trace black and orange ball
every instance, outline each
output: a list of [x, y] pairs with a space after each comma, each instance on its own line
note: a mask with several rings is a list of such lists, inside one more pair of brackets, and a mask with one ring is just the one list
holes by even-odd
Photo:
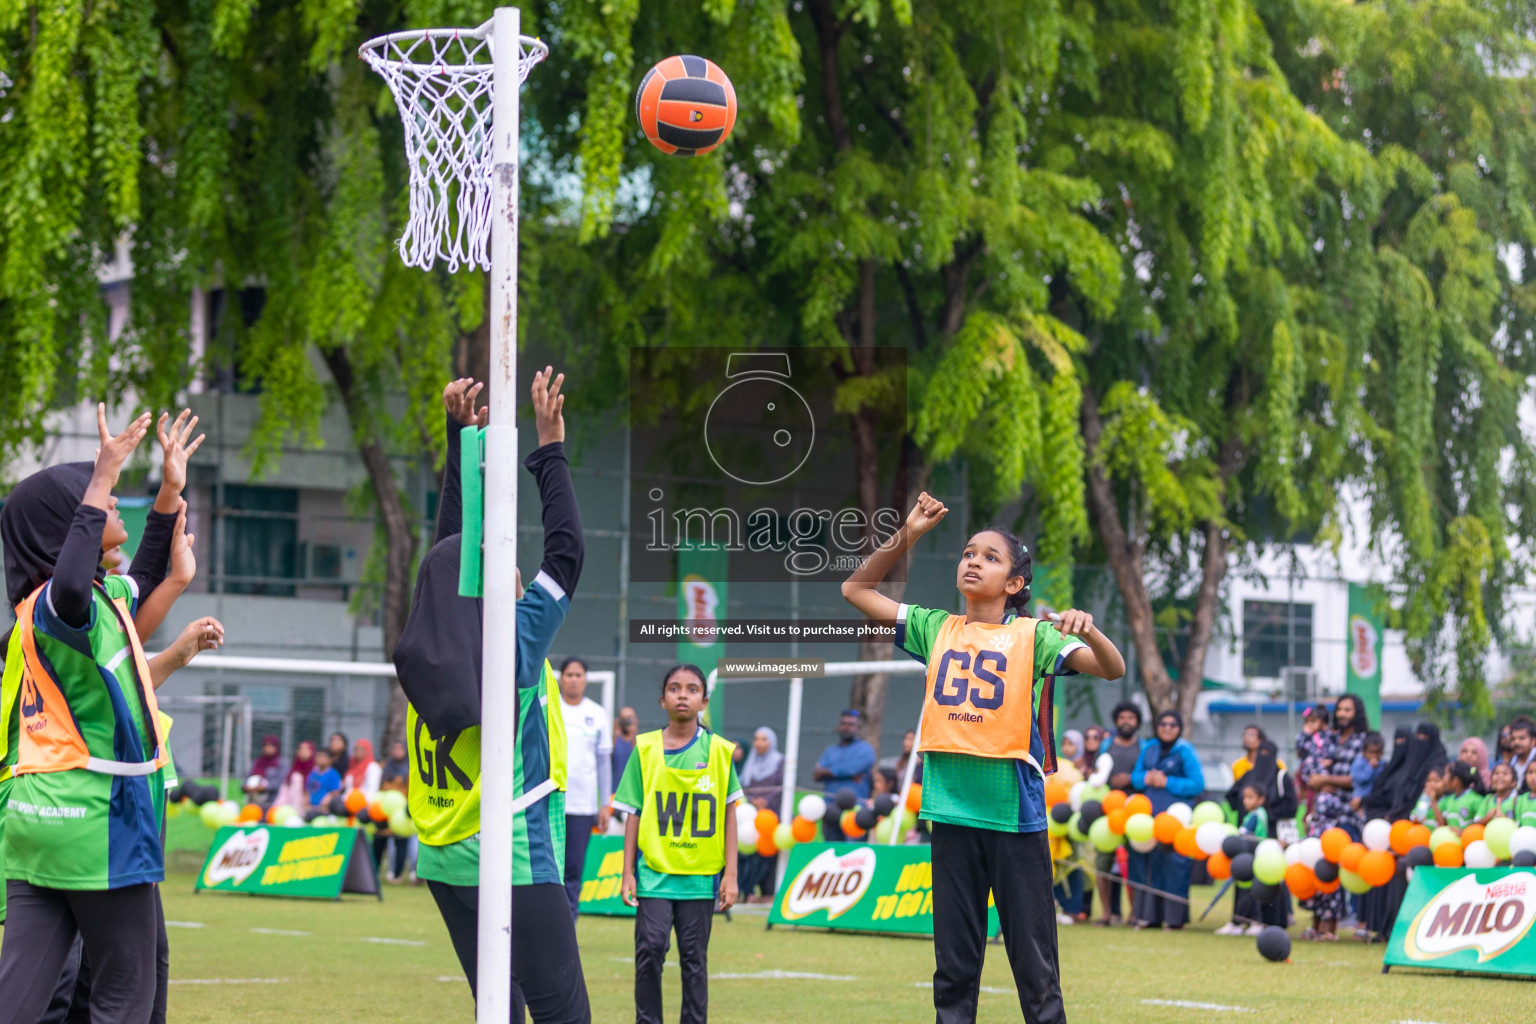
[[728, 137], [734, 125], [737, 107], [734, 89], [729, 79], [719, 67], [707, 59], [690, 55], [671, 56], [659, 62], [646, 73], [637, 91], [636, 110], [641, 127], [649, 141], [664, 153], [689, 156], [709, 153]]

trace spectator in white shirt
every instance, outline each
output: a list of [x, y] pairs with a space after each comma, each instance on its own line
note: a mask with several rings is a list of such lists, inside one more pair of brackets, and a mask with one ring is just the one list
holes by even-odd
[[559, 683], [561, 707], [566, 729], [568, 759], [566, 798], [566, 832], [564, 880], [572, 916], [576, 916], [588, 842], [595, 826], [599, 832], [606, 830], [611, 812], [609, 805], [612, 794], [611, 754], [613, 750], [612, 725], [608, 714], [601, 705], [585, 697], [587, 665], [579, 657], [568, 657], [561, 665]]

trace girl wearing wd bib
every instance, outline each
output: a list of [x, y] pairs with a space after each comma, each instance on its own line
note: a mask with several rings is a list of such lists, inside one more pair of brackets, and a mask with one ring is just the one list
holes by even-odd
[[949, 511], [942, 503], [923, 492], [902, 528], [859, 567], [842, 586], [843, 597], [871, 619], [896, 622], [896, 646], [929, 667], [917, 749], [925, 755], [921, 817], [931, 823], [935, 947], [934, 1000], [938, 1024], [970, 1024], [975, 1021], [986, 936], [988, 892], [994, 897], [1025, 1020], [1034, 1024], [1065, 1022], [1060, 986], [1043, 779], [1056, 770], [1052, 733], [1052, 687], [1055, 675], [1085, 673], [1113, 680], [1125, 672], [1122, 656], [1084, 611], [1068, 610], [1054, 624], [1020, 616], [1028, 604], [1032, 569], [1028, 553], [1018, 539], [1001, 530], [983, 530], [967, 542], [956, 569], [956, 585], [966, 604], [962, 615], [895, 602], [874, 589], [915, 540], [935, 527]]
[[613, 809], [626, 813], [622, 899], [638, 909], [635, 926], [635, 991], [637, 1024], [662, 1024], [662, 970], [673, 930], [677, 932], [682, 980], [681, 1024], [704, 1024], [707, 1018], [707, 950], [714, 911], [729, 909], [737, 900], [737, 830], [735, 809], [744, 794], [732, 760], [735, 745], [705, 730], [697, 719], [708, 703], [704, 675], [698, 667], [686, 664], [673, 667], [664, 678], [661, 702], [670, 719], [667, 728], [640, 735], [613, 800]]

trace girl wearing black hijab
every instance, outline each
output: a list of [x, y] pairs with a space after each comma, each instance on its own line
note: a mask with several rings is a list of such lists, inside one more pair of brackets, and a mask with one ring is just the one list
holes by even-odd
[[[1161, 813], [1174, 803], [1195, 801], [1204, 791], [1205, 785], [1199, 759], [1192, 745], [1182, 738], [1183, 720], [1176, 711], [1167, 710], [1156, 718], [1156, 737], [1144, 741], [1131, 779], [1135, 788], [1145, 792], [1152, 804], [1154, 814]], [[1181, 929], [1189, 917], [1188, 894], [1192, 864], [1189, 859], [1161, 844], [1148, 854], [1129, 852], [1129, 881], [1142, 883], [1146, 888], [1134, 889], [1133, 906], [1137, 929], [1159, 924], [1168, 929]]]
[[[1441, 742], [1439, 728], [1432, 723], [1420, 722], [1410, 737], [1407, 727], [1399, 727], [1395, 734], [1392, 758], [1370, 795], [1362, 802], [1367, 818], [1381, 817], [1394, 822], [1408, 817], [1423, 792], [1426, 780], [1430, 772], [1447, 764], [1449, 759]], [[1362, 897], [1361, 922], [1371, 941], [1385, 941], [1390, 934], [1407, 889], [1407, 865], [1400, 860], [1395, 878], [1385, 886], [1374, 888]]]

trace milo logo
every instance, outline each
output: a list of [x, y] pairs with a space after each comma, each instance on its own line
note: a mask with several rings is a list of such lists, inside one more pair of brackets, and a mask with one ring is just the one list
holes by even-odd
[[1429, 960], [1466, 950], [1477, 950], [1479, 962], [1487, 961], [1509, 950], [1526, 936], [1536, 918], [1536, 875], [1516, 871], [1489, 883], [1479, 882], [1474, 874], [1465, 875], [1433, 896], [1412, 922], [1404, 941], [1405, 955], [1416, 960]]
[[1371, 679], [1377, 676], [1380, 669], [1376, 648], [1380, 638], [1377, 630], [1373, 624], [1363, 616], [1357, 614], [1350, 617], [1349, 624], [1349, 660], [1351, 669], [1358, 678]]
[[788, 884], [782, 907], [783, 917], [791, 920], [805, 917], [819, 910], [826, 910], [829, 920], [835, 919], [853, 908], [868, 890], [873, 878], [876, 862], [876, 850], [866, 847], [840, 855], [829, 849], [815, 856]]
[[204, 874], [204, 886], [213, 887], [225, 881], [232, 881], [237, 885], [250, 876], [263, 860], [268, 846], [269, 834], [265, 828], [258, 828], [250, 832], [238, 831], [232, 835], [209, 861]]

